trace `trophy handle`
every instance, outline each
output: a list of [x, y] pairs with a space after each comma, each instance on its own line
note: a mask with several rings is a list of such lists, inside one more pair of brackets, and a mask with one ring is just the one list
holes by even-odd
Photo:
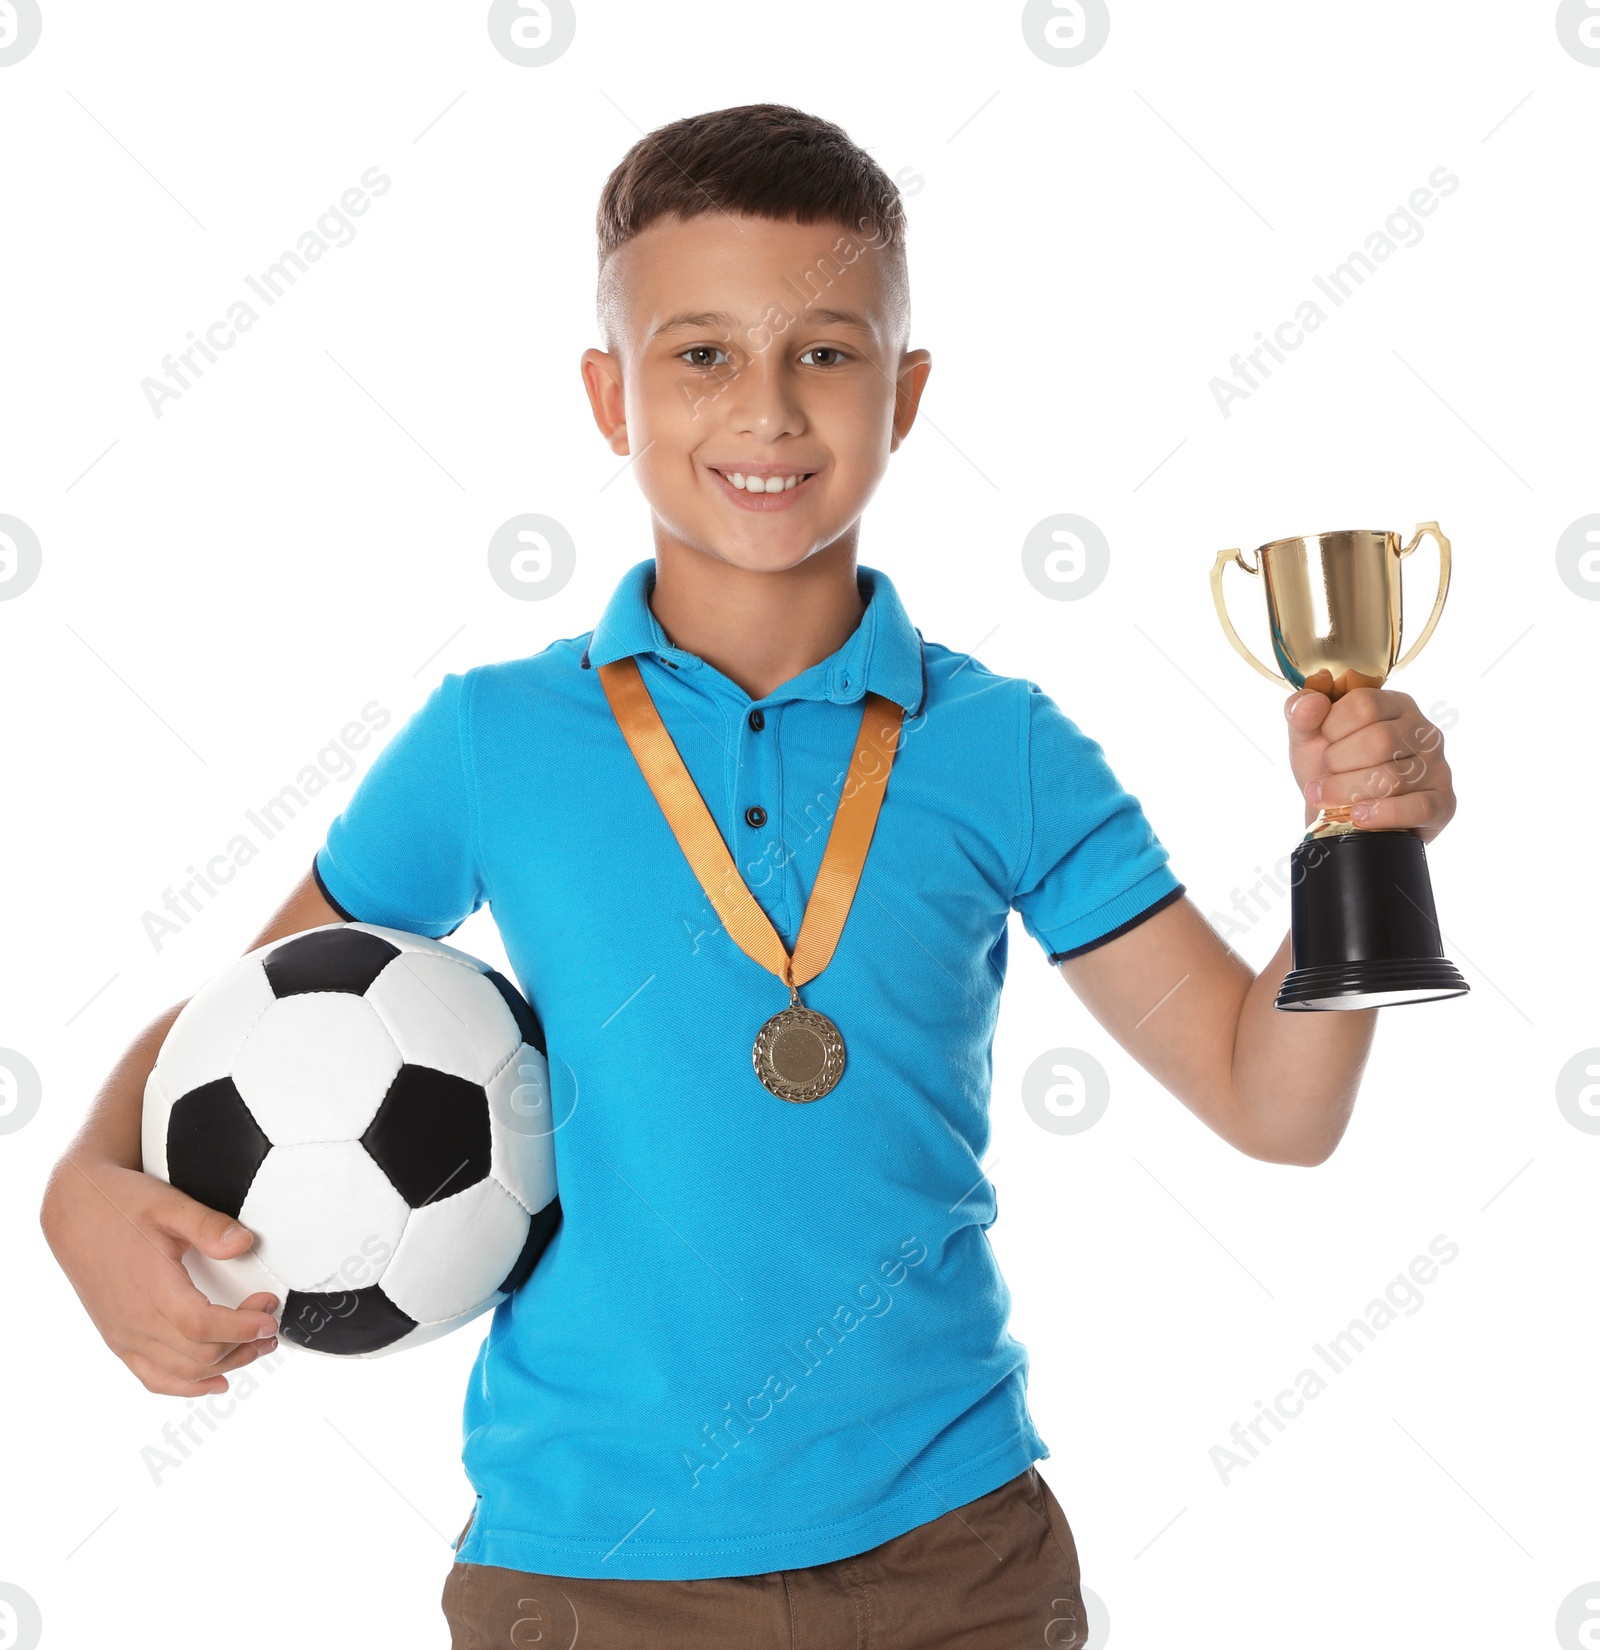
[[1392, 668], [1398, 671], [1419, 653], [1431, 636], [1444, 607], [1451, 574], [1451, 545], [1435, 520], [1419, 524], [1410, 542], [1396, 552], [1402, 560], [1415, 549], [1424, 535], [1431, 536], [1437, 544], [1439, 555], [1439, 583], [1436, 597], [1430, 616], [1416, 640]]
[[1235, 562], [1246, 572], [1254, 575], [1259, 572], [1259, 568], [1247, 562], [1239, 549], [1228, 549], [1218, 553], [1210, 575], [1211, 587], [1218, 616], [1225, 633], [1238, 653], [1261, 674], [1271, 681], [1292, 690], [1293, 685], [1280, 675], [1267, 667], [1249, 650], [1236, 633], [1227, 609], [1223, 588], [1223, 572], [1230, 561]]

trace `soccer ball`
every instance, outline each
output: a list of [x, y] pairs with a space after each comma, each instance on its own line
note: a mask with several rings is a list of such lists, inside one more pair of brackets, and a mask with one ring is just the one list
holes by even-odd
[[208, 1206], [235, 1216], [257, 1237], [254, 1249], [233, 1260], [214, 1260], [190, 1248], [183, 1263], [212, 1302], [232, 1307], [259, 1290], [280, 1298], [280, 1341], [329, 1355], [370, 1358], [434, 1339], [501, 1302], [526, 1279], [560, 1223], [545, 1041], [534, 1013], [510, 981], [465, 953], [415, 934], [354, 922], [308, 930], [252, 951], [209, 981], [180, 1011], [159, 1052], [145, 1089], [142, 1119], [143, 1168]]

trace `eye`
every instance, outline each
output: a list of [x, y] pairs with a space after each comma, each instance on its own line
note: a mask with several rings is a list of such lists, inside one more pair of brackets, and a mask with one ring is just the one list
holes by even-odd
[[819, 354], [832, 356], [835, 360], [814, 363], [826, 367], [836, 365], [841, 363], [848, 358], [844, 352], [833, 346], [813, 346], [801, 355], [800, 360], [804, 362], [807, 356], [813, 356]]
[[685, 360], [691, 367], [708, 368], [724, 364], [726, 359], [722, 363], [689, 358], [711, 354], [726, 354], [718, 346], [703, 345], [691, 347], [679, 353], [678, 358]]

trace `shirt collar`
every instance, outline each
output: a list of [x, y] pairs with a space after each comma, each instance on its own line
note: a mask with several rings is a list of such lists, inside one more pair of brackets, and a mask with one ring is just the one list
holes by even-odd
[[[857, 565], [857, 585], [867, 605], [855, 630], [834, 654], [801, 672], [767, 697], [770, 701], [797, 698], [853, 702], [871, 690], [903, 706], [911, 716], [919, 712], [925, 692], [925, 671], [921, 636], [911, 623], [890, 578], [879, 569]], [[586, 645], [580, 665], [590, 668], [643, 652], [656, 655], [683, 670], [694, 671], [706, 666], [700, 657], [672, 645], [650, 607], [648, 599], [655, 583], [655, 561], [647, 558], [628, 569], [616, 587]]]

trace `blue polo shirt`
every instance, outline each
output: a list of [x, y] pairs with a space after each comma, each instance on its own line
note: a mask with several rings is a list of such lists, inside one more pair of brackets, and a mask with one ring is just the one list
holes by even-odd
[[[565, 1576], [688, 1579], [797, 1569], [861, 1552], [996, 1488], [1048, 1453], [1025, 1404], [1028, 1353], [1007, 1330], [1010, 1296], [987, 1238], [997, 1199], [979, 1164], [988, 1146], [991, 1054], [1012, 909], [1052, 962], [1102, 943], [1182, 894], [1163, 847], [1092, 741], [1032, 681], [994, 674], [971, 656], [920, 638], [884, 572], [858, 568], [864, 615], [841, 649], [756, 701], [709, 663], [671, 643], [647, 605], [656, 567], [647, 559], [625, 573], [595, 629], [524, 657], [448, 675], [377, 757], [315, 857], [323, 889], [345, 916], [442, 938], [487, 902], [548, 1040], [562, 1224], [526, 1284], [495, 1311], [465, 1398], [463, 1460], [479, 1499], [459, 1560]], [[630, 654], [749, 886], [790, 950], [795, 943], [870, 688], [907, 708], [904, 729], [859, 889], [832, 962], [800, 994], [841, 1028], [848, 1061], [836, 1088], [814, 1103], [785, 1103], [760, 1085], [750, 1055], [757, 1028], [789, 1001], [785, 986], [732, 943], [692, 873], [611, 714], [595, 666]]]

